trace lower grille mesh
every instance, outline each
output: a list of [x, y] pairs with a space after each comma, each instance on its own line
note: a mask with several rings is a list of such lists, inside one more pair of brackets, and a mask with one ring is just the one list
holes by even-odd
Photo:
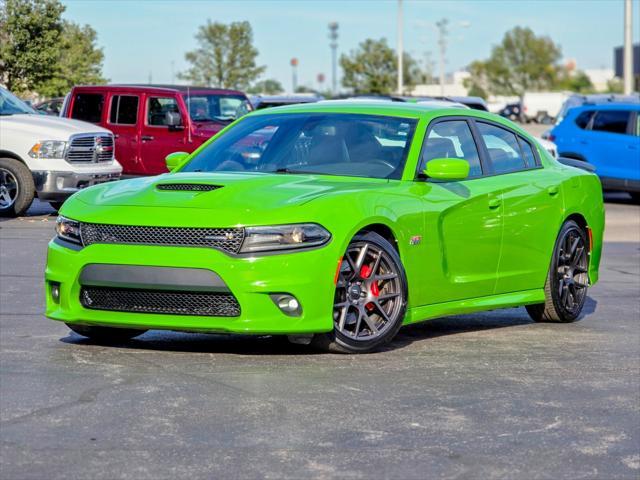
[[235, 317], [240, 315], [240, 305], [232, 293], [195, 292], [158, 290], [148, 290], [102, 287], [86, 286], [81, 289], [80, 298], [81, 304], [89, 309], [141, 313], [148, 313], [182, 315]]

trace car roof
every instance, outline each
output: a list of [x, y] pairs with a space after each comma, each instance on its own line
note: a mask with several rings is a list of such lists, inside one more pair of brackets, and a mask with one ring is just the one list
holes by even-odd
[[180, 93], [202, 93], [204, 92], [216, 94], [237, 95], [244, 95], [243, 92], [236, 90], [215, 88], [198, 86], [176, 85], [148, 84], [110, 84], [108, 85], [83, 85], [74, 87], [74, 89], [85, 89], [109, 91], [135, 90]]
[[610, 103], [600, 104], [588, 103], [572, 108], [571, 110], [581, 111], [590, 110], [640, 110], [640, 103], [624, 102], [617, 102], [615, 103]]

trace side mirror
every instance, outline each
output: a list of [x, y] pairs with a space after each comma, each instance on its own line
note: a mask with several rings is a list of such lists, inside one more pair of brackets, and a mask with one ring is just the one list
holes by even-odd
[[177, 167], [183, 163], [185, 159], [189, 156], [189, 153], [183, 152], [175, 152], [170, 154], [165, 157], [165, 162], [168, 170], [173, 171]]
[[434, 159], [427, 162], [424, 172], [427, 177], [442, 180], [461, 180], [468, 177], [470, 169], [470, 165], [466, 160], [450, 158], [443, 158], [439, 159]]
[[182, 121], [181, 116], [179, 112], [171, 111], [167, 111], [165, 114], [165, 123], [169, 129], [177, 129], [182, 126]]

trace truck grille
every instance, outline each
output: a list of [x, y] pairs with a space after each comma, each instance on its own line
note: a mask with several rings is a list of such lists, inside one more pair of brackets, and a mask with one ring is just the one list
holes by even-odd
[[81, 304], [88, 309], [138, 313], [166, 314], [179, 315], [235, 317], [240, 316], [240, 306], [234, 295], [229, 293], [195, 292], [160, 290], [148, 290], [86, 286], [81, 288], [80, 297]]
[[114, 157], [114, 143], [113, 136], [108, 134], [92, 134], [88, 135], [78, 135], [72, 137], [67, 152], [66, 157], [67, 161], [75, 163], [84, 162], [103, 162], [112, 161]]
[[82, 242], [86, 246], [93, 244], [133, 244], [167, 246], [203, 247], [218, 249], [228, 253], [238, 253], [244, 239], [244, 228], [213, 228], [136, 226], [84, 223], [80, 224]]

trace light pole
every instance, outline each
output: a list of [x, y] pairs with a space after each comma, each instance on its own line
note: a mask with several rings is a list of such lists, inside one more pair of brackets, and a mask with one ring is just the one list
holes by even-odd
[[633, 92], [633, 56], [632, 33], [632, 0], [625, 0], [624, 19], [624, 40], [623, 63], [623, 74], [624, 94], [629, 95]]
[[397, 93], [401, 96], [403, 93], [403, 26], [402, 3], [402, 0], [398, 0], [397, 9], [397, 56], [398, 54], [397, 62]]
[[335, 95], [337, 91], [337, 62], [338, 32], [339, 24], [336, 22], [332, 22], [328, 24], [329, 32], [330, 46], [332, 53], [332, 93]]
[[297, 88], [297, 73], [298, 59], [294, 57], [290, 60], [290, 64], [292, 68], [292, 93], [295, 93]]
[[444, 18], [435, 23], [438, 30], [439, 60], [439, 74], [440, 92], [441, 96], [445, 96], [445, 88], [444, 84], [445, 78], [445, 61], [446, 53], [447, 41], [446, 37], [448, 33], [447, 29], [448, 19]]

